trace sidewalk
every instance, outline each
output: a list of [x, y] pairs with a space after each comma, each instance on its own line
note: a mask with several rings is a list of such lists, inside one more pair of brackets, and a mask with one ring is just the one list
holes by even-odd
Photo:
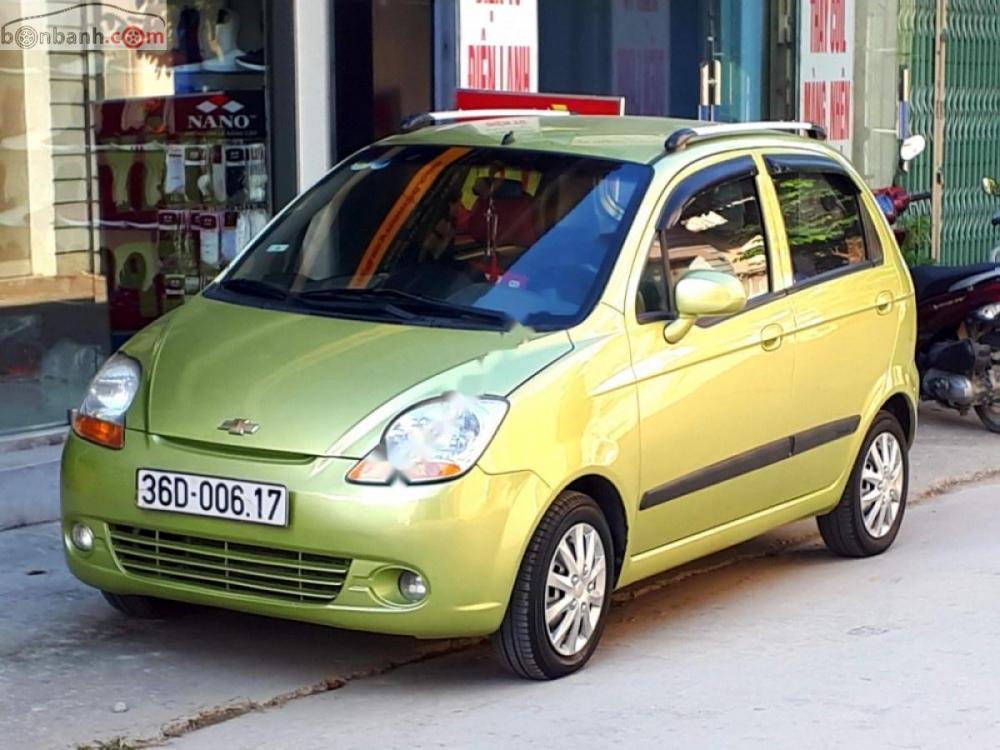
[[62, 448], [61, 443], [44, 445], [22, 450], [0, 451], [0, 531], [13, 527], [58, 519], [59, 507], [59, 464]]
[[[350, 632], [221, 611], [197, 610], [189, 616], [167, 621], [129, 621], [108, 608], [97, 592], [77, 582], [65, 570], [57, 524], [48, 523], [0, 532], [0, 718], [0, 735], [10, 747], [63, 748], [121, 736], [133, 739], [159, 739], [191, 733], [200, 727], [258, 710], [274, 708], [301, 697], [336, 690], [348, 682], [363, 681], [462, 647], [450, 642], [431, 642]], [[1000, 477], [1000, 436], [988, 434], [974, 419], [926, 409], [912, 454], [911, 502], [920, 506], [957, 484], [979, 478]], [[616, 594], [616, 606], [626, 608], [630, 601], [671, 591], [679, 582], [702, 576], [709, 582], [736, 563], [770, 558], [805, 541], [816, 542], [814, 522], [795, 523], [765, 536], [658, 577]], [[51, 507], [55, 499], [58, 447], [38, 452], [39, 461], [21, 472], [33, 472], [38, 494], [19, 496], [25, 506]], [[528, 690], [523, 684], [506, 680], [497, 672], [493, 681], [502, 692]], [[9, 492], [11, 471], [0, 475], [0, 498]], [[462, 652], [450, 661], [479, 658]], [[669, 640], [672, 630], [664, 627], [662, 637]], [[624, 629], [616, 638], [629, 640]]]

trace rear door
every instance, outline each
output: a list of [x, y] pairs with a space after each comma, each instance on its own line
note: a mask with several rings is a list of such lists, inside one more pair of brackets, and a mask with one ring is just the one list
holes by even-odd
[[780, 230], [789, 255], [788, 299], [794, 312], [797, 354], [788, 411], [795, 453], [788, 463], [785, 482], [796, 497], [830, 487], [852, 461], [850, 437], [858, 431], [872, 400], [880, 397], [895, 344], [904, 293], [896, 266], [884, 262], [880, 232], [873, 213], [875, 205], [849, 172], [835, 159], [813, 154], [768, 153], [765, 162], [783, 226]]
[[[789, 416], [787, 410], [795, 358], [792, 309], [779, 288], [784, 266], [772, 233], [768, 229], [759, 189], [759, 164], [748, 154], [732, 154], [690, 166], [668, 190], [659, 223], [633, 276], [633, 298], [627, 316], [640, 419], [642, 496], [633, 534], [633, 550], [641, 553], [764, 509], [783, 499], [781, 462], [789, 455]], [[677, 282], [690, 269], [714, 269], [739, 277], [751, 301], [742, 313], [702, 320], [676, 345], [663, 339], [664, 324], [677, 316], [671, 299]]]

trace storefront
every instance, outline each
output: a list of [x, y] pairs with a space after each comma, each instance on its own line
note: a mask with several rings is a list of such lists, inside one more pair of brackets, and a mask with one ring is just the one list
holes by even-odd
[[[0, 30], [0, 380], [0, 435], [65, 425], [67, 409], [78, 403], [89, 379], [110, 350], [202, 289], [281, 205], [298, 191], [296, 92], [284, 90], [281, 77], [296, 66], [292, 35], [294, 4], [255, 0], [165, 0], [75, 4], [23, 0], [4, 4]], [[316, 165], [319, 175], [329, 162], [329, 152]], [[323, 47], [328, 49], [328, 29], [319, 29]]]
[[557, 0], [539, 0], [539, 88], [544, 91], [604, 94], [625, 97], [627, 114], [687, 117], [709, 116], [719, 120], [760, 119], [768, 114], [766, 65], [770, 4], [764, 0], [707, 0], [699, 3], [686, 0], [580, 0], [569, 12], [568, 3]]

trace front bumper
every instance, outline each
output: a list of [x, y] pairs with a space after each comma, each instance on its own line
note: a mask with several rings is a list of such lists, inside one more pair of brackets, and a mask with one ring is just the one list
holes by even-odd
[[[349, 484], [343, 479], [354, 460], [254, 453], [182, 442], [128, 430], [123, 450], [106, 449], [70, 435], [62, 459], [62, 526], [65, 553], [71, 571], [83, 582], [113, 593], [147, 595], [358, 630], [429, 637], [456, 637], [488, 634], [499, 628], [526, 543], [550, 498], [551, 489], [531, 471], [490, 476], [477, 467], [456, 481], [420, 487], [374, 487]], [[350, 561], [339, 592], [331, 602], [293, 601], [261, 591], [228, 589], [224, 571], [208, 585], [191, 575], [181, 578], [123, 568], [121, 551], [109, 537], [125, 528], [176, 540], [193, 538], [288, 554], [330, 556]], [[140, 467], [284, 484], [290, 489], [290, 524], [283, 528], [142, 509], [135, 505], [135, 472]], [[428, 595], [419, 604], [405, 604], [395, 591], [395, 581], [401, 569], [417, 571], [428, 581]], [[69, 542], [70, 529], [76, 522], [86, 522], [96, 534], [93, 550], [83, 554]]]

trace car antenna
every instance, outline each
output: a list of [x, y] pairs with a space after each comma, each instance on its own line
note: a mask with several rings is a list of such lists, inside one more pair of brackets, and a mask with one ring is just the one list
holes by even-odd
[[514, 142], [514, 130], [510, 130], [504, 135], [501, 140], [501, 145], [509, 145]]

